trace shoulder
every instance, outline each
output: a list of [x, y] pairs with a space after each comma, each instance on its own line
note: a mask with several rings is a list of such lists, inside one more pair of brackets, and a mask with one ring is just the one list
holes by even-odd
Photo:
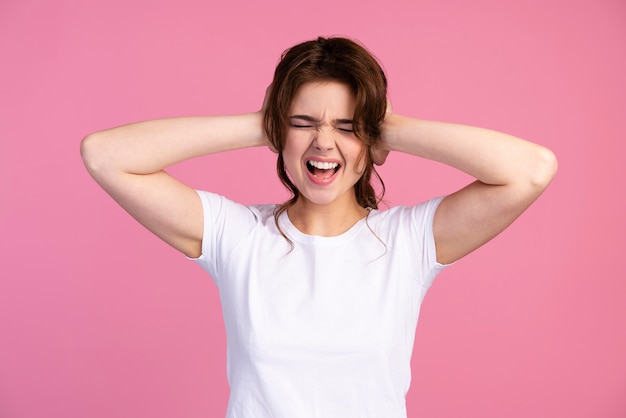
[[392, 262], [396, 262], [408, 271], [417, 271], [423, 286], [427, 288], [444, 266], [437, 262], [436, 251], [433, 229], [435, 214], [444, 197], [433, 198], [411, 206], [397, 206], [381, 211], [372, 211], [368, 220], [371, 229], [383, 242]]
[[222, 195], [211, 192], [200, 190], [196, 190], [201, 199], [205, 222], [208, 220], [220, 220], [249, 219], [258, 222], [265, 223], [268, 218], [272, 218], [277, 204], [268, 204], [246, 205], [232, 200]]
[[204, 263], [210, 263], [204, 268], [214, 273], [218, 270], [220, 261], [228, 257], [232, 250], [258, 231], [266, 230], [265, 226], [273, 221], [273, 215], [276, 204], [248, 205], [236, 202], [224, 196], [211, 192], [196, 190], [202, 203], [203, 217], [202, 252], [198, 260]]
[[368, 220], [368, 224], [373, 232], [394, 251], [416, 255], [421, 253], [421, 258], [428, 261], [428, 265], [434, 264], [436, 252], [433, 229], [435, 214], [444, 197], [436, 197], [412, 206], [397, 206], [381, 211], [372, 211]]
[[198, 191], [202, 203], [203, 217], [203, 252], [206, 252], [209, 246], [213, 248], [225, 248], [232, 247], [259, 228], [274, 222], [273, 215], [276, 204], [246, 205], [232, 200], [224, 196], [212, 192]]
[[374, 210], [370, 213], [369, 220], [372, 225], [376, 225], [384, 229], [389, 228], [400, 228], [415, 227], [422, 229], [425, 227], [432, 226], [434, 215], [439, 205], [444, 198], [444, 196], [435, 197], [411, 206], [401, 205], [403, 206], [395, 206], [385, 210]]

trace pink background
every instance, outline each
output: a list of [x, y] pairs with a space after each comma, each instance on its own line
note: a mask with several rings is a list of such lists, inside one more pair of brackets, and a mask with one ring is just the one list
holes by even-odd
[[[360, 39], [381, 59], [387, 71], [395, 111], [413, 116], [485, 126], [519, 135], [552, 148], [560, 159], [560, 172], [546, 194], [505, 233], [440, 276], [425, 301], [418, 330], [408, 404], [410, 417], [520, 417], [617, 418], [626, 416], [626, 270], [624, 266], [626, 197], [626, 3], [622, 0], [471, 0], [278, 2], [126, 0], [87, 1], [0, 0], [0, 416], [4, 418], [59, 417], [223, 417], [227, 399], [224, 332], [216, 289], [203, 271], [141, 228], [96, 186], [81, 165], [78, 143], [86, 133], [131, 121], [168, 116], [234, 113], [257, 110], [280, 53], [291, 44], [320, 35], [340, 34]], [[172, 171], [195, 187], [209, 189], [246, 203], [277, 202], [286, 197], [274, 174], [274, 154], [258, 149], [206, 157], [175, 167]], [[453, 191], [468, 181], [468, 177], [434, 163], [395, 154], [381, 170], [388, 187], [389, 205], [406, 204]]]

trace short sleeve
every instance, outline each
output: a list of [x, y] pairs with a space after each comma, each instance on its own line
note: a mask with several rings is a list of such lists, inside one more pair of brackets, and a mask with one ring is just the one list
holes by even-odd
[[422, 287], [429, 288], [437, 275], [447, 266], [437, 262], [437, 255], [433, 229], [434, 217], [437, 209], [444, 197], [437, 197], [410, 207], [405, 206], [393, 208], [394, 213], [393, 220], [398, 223], [394, 226], [396, 248], [412, 271], [416, 272], [418, 281]]
[[421, 204], [410, 208], [412, 219], [412, 225], [414, 226], [416, 234], [415, 238], [420, 241], [421, 254], [423, 262], [422, 277], [422, 285], [426, 287], [430, 286], [437, 275], [447, 266], [438, 262], [433, 228], [435, 214], [438, 207], [444, 197], [440, 196], [432, 199]]
[[258, 217], [253, 208], [232, 201], [220, 195], [204, 191], [197, 191], [202, 203], [203, 219], [202, 254], [197, 258], [190, 258], [210, 274], [215, 281], [219, 276], [222, 263], [235, 246], [248, 235], [258, 222]]

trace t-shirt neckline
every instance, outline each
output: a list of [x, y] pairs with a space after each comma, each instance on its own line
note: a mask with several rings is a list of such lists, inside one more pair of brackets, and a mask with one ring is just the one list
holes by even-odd
[[286, 210], [279, 217], [279, 223], [288, 237], [293, 240], [302, 243], [314, 243], [317, 245], [335, 245], [343, 243], [353, 239], [365, 227], [367, 227], [368, 219], [376, 210], [370, 210], [367, 216], [360, 219], [346, 231], [338, 235], [326, 237], [327, 236], [312, 235], [304, 233], [297, 228], [291, 221]]

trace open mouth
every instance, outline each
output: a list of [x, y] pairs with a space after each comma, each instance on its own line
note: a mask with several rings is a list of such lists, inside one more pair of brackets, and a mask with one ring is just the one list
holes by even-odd
[[340, 167], [339, 163], [333, 162], [328, 162], [314, 161], [310, 160], [306, 162], [306, 166], [309, 172], [314, 176], [321, 179], [327, 179], [334, 175], [338, 171]]

